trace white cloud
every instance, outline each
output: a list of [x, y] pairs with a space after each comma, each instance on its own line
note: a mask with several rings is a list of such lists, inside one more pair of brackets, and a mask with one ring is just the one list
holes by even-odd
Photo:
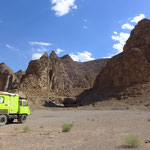
[[72, 53], [70, 55], [73, 60], [76, 61], [84, 62], [87, 61], [93, 60], [96, 58], [92, 58], [92, 54], [90, 52], [86, 51], [80, 53], [79, 51], [76, 55]]
[[113, 35], [112, 38], [113, 40], [118, 41], [122, 44], [126, 42], [125, 41], [129, 38], [130, 34], [128, 33], [120, 32], [118, 36], [118, 33], [117, 35]]
[[83, 26], [84, 29], [88, 29], [88, 27], [87, 26]]
[[29, 44], [33, 46], [36, 45], [44, 46], [48, 46], [53, 45], [51, 43], [41, 42], [28, 42]]
[[119, 43], [113, 45], [113, 48], [117, 50], [118, 52], [122, 52], [123, 51], [123, 47], [125, 44], [130, 35], [129, 33], [120, 32], [119, 34], [115, 35], [112, 36], [112, 40], [118, 41]]
[[52, 9], [52, 11], [53, 9], [56, 13], [55, 12], [56, 16], [63, 16], [67, 14], [72, 10], [70, 9], [77, 9], [77, 5], [75, 5], [75, 0], [50, 0], [53, 6]]
[[117, 49], [120, 53], [123, 49], [124, 44], [118, 43], [116, 44], [114, 44], [113, 47], [115, 49]]
[[112, 32], [116, 35], [118, 34], [116, 31]]
[[110, 58], [116, 54], [113, 54], [109, 53], [108, 56], [104, 57], [101, 58]]
[[32, 55], [32, 60], [39, 59], [44, 53], [45, 52], [49, 51], [47, 50], [49, 49], [45, 47], [52, 45], [50, 44], [52, 43], [40, 42], [27, 42], [32, 46], [31, 49], [33, 54]]
[[40, 53], [33, 53], [32, 58], [32, 60], [34, 60], [38, 59], [43, 55]]
[[141, 15], [135, 17], [130, 21], [136, 23], [137, 23], [146, 17], [145, 16], [144, 14], [139, 14]]
[[6, 44], [5, 46], [10, 49], [14, 49], [14, 47], [10, 46], [12, 45]]
[[127, 29], [131, 30], [135, 27], [133, 26], [128, 23], [124, 24], [123, 24], [121, 28], [123, 29]]
[[59, 54], [65, 51], [63, 50], [58, 48], [56, 51], [56, 54]]
[[15, 51], [19, 51], [19, 49], [17, 49], [17, 48], [12, 46], [8, 44], [6, 44], [5, 47], [6, 47], [12, 51], [17, 52]]
[[[126, 42], [130, 36], [130, 34], [128, 33], [123, 32], [117, 33], [119, 32], [114, 31], [112, 37], [111, 36], [112, 40], [113, 40], [117, 42], [117, 43], [113, 45], [113, 49], [117, 50], [117, 52], [112, 54], [109, 54], [109, 56], [112, 56], [119, 53], [123, 51], [123, 48], [126, 43]], [[134, 26], [130, 24], [132, 23], [137, 23], [141, 20], [145, 18], [145, 15], [144, 14], [140, 14], [140, 15], [133, 18], [131, 18], [129, 19], [130, 23], [126, 23], [121, 26], [121, 29], [126, 29], [131, 30], [135, 27]], [[122, 23], [121, 21], [120, 23]]]
[[85, 22], [87, 22], [87, 19], [82, 20]]

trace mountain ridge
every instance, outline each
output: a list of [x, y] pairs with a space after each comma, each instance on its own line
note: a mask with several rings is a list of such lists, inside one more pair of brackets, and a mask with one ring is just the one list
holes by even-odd
[[[9, 83], [9, 86], [6, 88], [1, 87], [0, 90], [18, 93], [24, 93], [29, 100], [33, 102], [37, 101], [41, 102], [41, 97], [46, 97], [46, 100], [47, 99], [52, 96], [58, 96], [67, 97], [74, 96], [79, 94], [85, 90], [93, 87], [93, 84], [96, 77], [99, 72], [106, 64], [109, 59], [100, 59], [94, 60], [87, 62], [79, 62], [73, 61], [71, 57], [69, 55], [65, 55], [62, 57], [58, 57], [54, 51], [53, 50], [50, 54], [46, 53], [42, 56], [41, 55], [40, 59], [30, 61], [28, 67], [26, 71], [21, 71], [20, 69], [17, 73], [11, 72], [11, 74], [15, 77], [13, 81], [14, 82]], [[6, 68], [10, 68], [5, 66], [5, 70]], [[10, 80], [4, 79], [5, 80], [9, 81]], [[36, 96], [36, 101], [35, 99]]]

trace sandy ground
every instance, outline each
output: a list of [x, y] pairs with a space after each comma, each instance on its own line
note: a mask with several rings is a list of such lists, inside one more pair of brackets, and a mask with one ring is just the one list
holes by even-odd
[[[150, 143], [145, 143], [146, 140], [150, 140], [150, 124], [147, 120], [150, 116], [150, 111], [128, 110], [109, 110], [105, 111], [99, 110], [60, 110], [56, 111], [52, 110], [45, 110], [41, 109], [32, 111], [32, 115], [28, 117], [26, 124], [19, 124], [15, 122], [13, 124], [9, 124], [5, 126], [0, 127], [0, 149], [3, 150], [65, 150], [128, 150], [123, 146], [125, 143], [125, 137], [130, 134], [137, 135], [141, 138], [141, 146], [134, 150], [150, 150]], [[73, 127], [71, 131], [66, 133], [62, 132], [62, 127], [64, 123], [72, 123]], [[27, 125], [30, 129], [30, 131], [24, 134], [24, 129]]]

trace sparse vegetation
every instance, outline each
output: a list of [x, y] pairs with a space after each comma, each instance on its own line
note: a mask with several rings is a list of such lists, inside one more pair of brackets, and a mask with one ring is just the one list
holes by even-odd
[[11, 136], [17, 136], [19, 134], [16, 133]]
[[64, 124], [62, 130], [62, 132], [68, 132], [72, 129], [73, 125], [74, 124]]
[[19, 129], [17, 127], [13, 130], [17, 131]]
[[139, 137], [140, 136], [134, 135], [128, 135], [128, 137], [127, 135], [125, 139], [126, 145], [126, 146], [130, 148], [134, 148], [139, 146], [141, 141]]
[[26, 133], [30, 131], [30, 127], [29, 126], [25, 126], [23, 129], [23, 132]]
[[41, 124], [40, 128], [44, 128], [43, 124], [42, 126]]
[[48, 137], [51, 139], [55, 137], [52, 135]]
[[95, 121], [95, 119], [90, 120], [93, 121]]
[[150, 122], [150, 118], [148, 118], [147, 121]]

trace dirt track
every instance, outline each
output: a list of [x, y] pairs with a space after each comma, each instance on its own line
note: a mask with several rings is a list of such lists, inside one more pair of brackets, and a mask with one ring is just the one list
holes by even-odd
[[[126, 150], [127, 148], [122, 147], [126, 135], [133, 134], [140, 136], [142, 142], [140, 147], [134, 150], [150, 150], [150, 143], [146, 145], [145, 140], [150, 140], [150, 122], [147, 121], [147, 118], [150, 117], [150, 112], [146, 111], [119, 110], [109, 110], [105, 111], [99, 110], [65, 110], [61, 111], [43, 110], [34, 110], [31, 115], [28, 119], [26, 123], [22, 125], [15, 123], [0, 127], [0, 149], [3, 150], [65, 150]], [[73, 123], [73, 127], [71, 131], [67, 133], [61, 133], [63, 123]], [[29, 125], [30, 131], [26, 133], [23, 132], [23, 128]]]

